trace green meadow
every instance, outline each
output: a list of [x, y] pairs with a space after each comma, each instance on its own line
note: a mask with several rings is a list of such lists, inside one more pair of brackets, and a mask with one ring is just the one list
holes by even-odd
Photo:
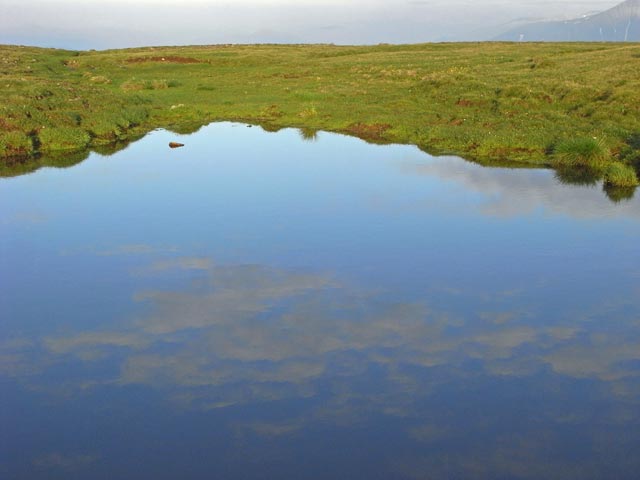
[[164, 47], [101, 51], [71, 51], [0, 45], [0, 158], [1, 175], [21, 174], [43, 165], [73, 163], [90, 149], [108, 153], [159, 126], [184, 134], [212, 121], [234, 120], [263, 125], [267, 129], [297, 127], [311, 136], [317, 130], [341, 132], [374, 142], [414, 144], [433, 154], [454, 154], [488, 165], [541, 166], [557, 168], [564, 178], [597, 178], [614, 187], [632, 188], [637, 185], [640, 168], [640, 44], [544, 44], [466, 43], [454, 44], [384, 45], [359, 47], [324, 45], [228, 45], [193, 47]]

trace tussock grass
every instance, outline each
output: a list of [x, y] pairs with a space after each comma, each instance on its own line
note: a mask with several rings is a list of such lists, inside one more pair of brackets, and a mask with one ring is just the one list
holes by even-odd
[[593, 169], [598, 169], [605, 168], [611, 160], [611, 154], [604, 141], [594, 137], [588, 138], [576, 138], [567, 140], [559, 144], [555, 149], [555, 153], [557, 161], [565, 165], [584, 167], [589, 167]]
[[[2, 101], [0, 105], [0, 157], [9, 157], [100, 145], [136, 137], [156, 127], [198, 126], [217, 120], [244, 120], [274, 129], [289, 127], [344, 132], [378, 142], [411, 143], [433, 153], [452, 153], [486, 164], [520, 164], [577, 168], [597, 166], [603, 176], [609, 165], [640, 166], [640, 144], [629, 140], [640, 133], [640, 79], [636, 60], [637, 44], [538, 44], [470, 43], [347, 47], [327, 45], [256, 45], [144, 48], [121, 50], [80, 52], [0, 45]], [[607, 181], [629, 183], [634, 168], [627, 168], [625, 175], [611, 169]]]
[[635, 170], [630, 166], [616, 162], [609, 165], [606, 169], [604, 175], [604, 181], [606, 185], [621, 187], [634, 187], [639, 185], [638, 179]]

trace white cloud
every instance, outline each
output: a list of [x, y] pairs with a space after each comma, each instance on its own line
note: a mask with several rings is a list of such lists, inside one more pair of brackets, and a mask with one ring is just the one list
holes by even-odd
[[488, 0], [474, 2], [457, 0], [449, 2], [436, 0], [412, 1], [378, 0], [239, 0], [229, 1], [193, 0], [139, 0], [135, 2], [124, 0], [93, 1], [87, 0], [5, 0], [0, 8], [0, 43], [20, 43], [73, 48], [112, 48], [129, 46], [268, 42], [377, 43], [381, 42], [400, 43], [441, 40], [490, 38], [504, 29], [504, 24], [519, 18], [565, 18], [613, 6], [617, 1], [595, 0], [547, 2]]

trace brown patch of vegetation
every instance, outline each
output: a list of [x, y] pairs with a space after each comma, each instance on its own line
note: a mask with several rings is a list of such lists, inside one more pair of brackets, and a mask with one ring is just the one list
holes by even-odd
[[110, 84], [111, 80], [108, 78], [104, 76], [100, 75], [96, 76], [91, 76], [89, 77], [89, 81], [100, 84]]
[[8, 131], [11, 130], [17, 130], [18, 128], [16, 125], [8, 121], [6, 118], [0, 117], [0, 130], [4, 130]]
[[456, 103], [457, 106], [469, 107], [475, 105], [475, 102], [465, 99], [459, 99]]
[[350, 134], [366, 140], [382, 140], [384, 137], [384, 133], [392, 127], [388, 124], [374, 124], [356, 123], [349, 126], [345, 131]]
[[273, 104], [275, 105], [270, 105], [262, 109], [260, 113], [262, 117], [277, 118], [282, 117], [284, 114], [278, 106], [278, 105]]
[[[7, 157], [15, 162], [19, 162], [22, 159], [28, 158], [30, 151], [25, 147], [14, 147], [12, 146], [6, 150], [5, 154]], [[6, 163], [4, 159], [2, 160]]]
[[175, 56], [165, 56], [163, 57], [133, 57], [126, 59], [126, 63], [141, 63], [150, 62], [173, 63], [186, 64], [203, 63], [199, 60], [194, 58], [189, 57]]

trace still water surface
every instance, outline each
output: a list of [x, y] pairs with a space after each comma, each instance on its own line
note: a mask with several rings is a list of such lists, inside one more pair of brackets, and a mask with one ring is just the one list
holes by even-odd
[[[487, 169], [456, 158], [433, 158], [411, 146], [374, 146], [354, 138], [322, 133], [310, 141], [293, 129], [272, 133], [239, 124], [213, 124], [188, 137], [158, 130], [110, 158], [93, 153], [87, 161], [68, 169], [46, 168], [25, 176], [0, 179], [0, 395], [0, 477], [10, 479], [277, 479], [637, 478], [640, 466], [640, 199], [611, 203], [599, 187], [562, 185], [549, 170]], [[185, 149], [168, 150], [171, 140], [184, 141]]]

